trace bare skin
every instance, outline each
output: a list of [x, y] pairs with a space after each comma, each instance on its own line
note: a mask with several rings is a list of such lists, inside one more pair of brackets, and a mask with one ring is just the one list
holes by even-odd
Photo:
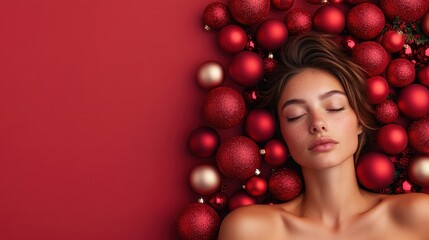
[[[322, 240], [349, 239], [429, 239], [429, 195], [424, 194], [386, 195], [371, 193], [359, 188], [355, 173], [354, 154], [358, 145], [357, 137], [362, 131], [360, 124], [345, 95], [343, 87], [335, 77], [324, 71], [313, 69], [307, 69], [290, 79], [284, 89], [278, 108], [280, 125], [283, 136], [295, 161], [301, 165], [306, 189], [300, 196], [286, 203], [274, 205], [255, 205], [238, 208], [229, 214], [222, 223], [219, 235], [219, 240], [286, 239], [318, 239]], [[315, 139], [328, 138], [332, 143], [314, 147]]]

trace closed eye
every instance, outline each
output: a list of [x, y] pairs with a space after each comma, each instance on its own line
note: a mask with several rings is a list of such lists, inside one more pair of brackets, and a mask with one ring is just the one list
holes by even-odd
[[345, 110], [345, 107], [340, 107], [342, 108], [331, 109], [327, 109], [327, 111], [333, 112], [337, 112]]
[[287, 118], [287, 121], [290, 122], [294, 121], [302, 117], [303, 116], [307, 115], [305, 114], [295, 117], [289, 118]]

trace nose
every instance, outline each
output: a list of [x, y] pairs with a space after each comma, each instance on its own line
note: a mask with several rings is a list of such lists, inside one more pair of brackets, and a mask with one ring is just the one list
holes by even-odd
[[311, 134], [315, 134], [325, 132], [329, 129], [325, 120], [321, 114], [312, 114], [311, 119], [310, 117], [309, 131]]

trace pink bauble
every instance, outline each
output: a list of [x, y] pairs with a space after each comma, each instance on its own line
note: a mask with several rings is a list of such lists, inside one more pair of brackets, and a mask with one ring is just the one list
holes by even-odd
[[272, 138], [275, 132], [276, 126], [275, 120], [273, 115], [267, 110], [263, 109], [255, 109], [250, 111], [245, 120], [245, 131], [248, 136], [257, 142], [264, 142]]
[[428, 12], [422, 17], [421, 24], [421, 28], [424, 34], [428, 37], [429, 37], [429, 12]]
[[388, 52], [392, 53], [397, 52], [403, 49], [405, 42], [405, 38], [402, 33], [396, 31], [390, 30], [383, 34], [382, 42], [381, 42], [383, 46]]
[[416, 184], [422, 187], [429, 187], [429, 156], [427, 155], [421, 155], [423, 156], [418, 156], [412, 159], [408, 168], [408, 174], [411, 180]]
[[355, 46], [352, 53], [352, 60], [357, 64], [361, 66], [370, 76], [374, 76], [383, 73], [386, 68], [388, 64], [389, 58], [388, 54], [384, 48], [380, 44], [373, 41], [366, 41], [368, 42], [363, 42]]
[[219, 31], [218, 38], [218, 43], [221, 49], [229, 53], [237, 53], [241, 51], [245, 48], [247, 41], [247, 36], [244, 30], [240, 27], [236, 25], [231, 24], [224, 27]]
[[411, 123], [408, 129], [408, 135], [410, 144], [413, 149], [419, 152], [424, 154], [429, 155], [429, 116], [426, 116], [412, 123]]
[[216, 160], [218, 167], [223, 174], [227, 177], [240, 180], [244, 180], [254, 175], [255, 171], [260, 165], [261, 157], [259, 153], [259, 147], [254, 141], [249, 138], [242, 136], [234, 136], [229, 139], [225, 140], [220, 146], [216, 156]]
[[393, 183], [395, 170], [393, 164], [389, 158], [385, 155], [381, 153], [374, 152], [370, 152], [361, 156], [358, 161], [356, 169], [357, 178], [362, 185], [368, 189], [375, 191], [384, 188]]
[[281, 21], [276, 19], [269, 19], [261, 23], [256, 33], [256, 39], [260, 46], [264, 49], [269, 51], [273, 51], [279, 48], [283, 45], [286, 40], [288, 36], [288, 31], [285, 24]]
[[370, 104], [378, 104], [386, 100], [387, 97], [389, 93], [389, 86], [387, 82], [383, 77], [379, 76], [373, 76], [375, 77], [371, 77], [366, 80], [366, 84], [368, 100]]
[[231, 196], [231, 197], [229, 201], [229, 210], [231, 211], [239, 207], [243, 206], [252, 205], [256, 203], [256, 200], [252, 197], [245, 193], [245, 192], [240, 191], [235, 193]]
[[270, 10], [270, 0], [229, 0], [229, 4], [228, 2], [230, 12], [234, 19], [240, 23], [246, 25], [250, 25], [258, 23], [262, 21], [268, 14]]
[[225, 26], [230, 20], [230, 15], [228, 9], [228, 8], [225, 4], [218, 2], [214, 2], [207, 5], [203, 13], [203, 19], [206, 26], [206, 30], [215, 29], [219, 29]]
[[246, 112], [245, 104], [243, 99], [240, 93], [233, 88], [225, 87], [219, 87], [210, 91], [206, 96], [205, 100], [203, 104], [203, 115], [206, 120], [210, 126], [217, 128], [225, 129], [230, 128], [239, 124], [243, 118]]
[[229, 67], [229, 73], [232, 79], [237, 83], [244, 86], [255, 86], [259, 81], [263, 79], [264, 73], [264, 66], [262, 58], [257, 54], [253, 52], [248, 51], [244, 51], [235, 55]]
[[177, 225], [177, 231], [180, 239], [199, 240], [205, 239], [206, 240], [214, 239], [216, 236], [220, 226], [220, 219], [218, 215], [215, 210], [206, 204], [200, 203], [193, 203], [186, 207], [181, 213], [178, 218]]
[[397, 101], [400, 111], [406, 116], [410, 118], [419, 118], [424, 116], [429, 113], [429, 90], [425, 87], [419, 84], [412, 84], [400, 90], [399, 96]]
[[405, 129], [401, 126], [396, 124], [388, 124], [379, 129], [377, 133], [377, 144], [385, 153], [390, 154], [397, 154], [402, 152], [406, 147], [408, 143], [407, 133]]
[[209, 195], [215, 193], [219, 189], [220, 183], [220, 176], [216, 168], [210, 165], [205, 164], [203, 165], [197, 166], [192, 169], [189, 176], [190, 185], [195, 192], [202, 195]]
[[396, 58], [389, 63], [386, 69], [386, 79], [390, 85], [390, 86], [397, 87], [404, 87], [410, 84], [414, 81], [416, 73], [415, 74], [415, 69], [414, 64], [412, 64], [409, 60], [402, 58]]
[[380, 0], [380, 6], [388, 19], [393, 20], [397, 17], [401, 20], [407, 22], [413, 22], [421, 18], [427, 11], [429, 7], [429, 1], [425, 0]]
[[359, 39], [364, 40], [369, 40], [374, 38], [378, 36], [382, 31], [385, 25], [385, 20], [384, 15], [380, 8], [377, 7], [377, 5], [370, 3], [362, 3], [355, 6], [348, 12], [347, 17], [347, 27], [351, 35]]
[[221, 64], [215, 61], [206, 61], [201, 64], [198, 69], [196, 75], [196, 79], [197, 83], [201, 88], [206, 89], [212, 89], [220, 86], [224, 83], [225, 77], [225, 72]]
[[203, 158], [208, 158], [214, 156], [220, 144], [220, 137], [216, 130], [210, 127], [202, 126], [193, 130], [189, 135], [187, 140], [187, 144], [188, 148], [192, 154], [198, 157]]
[[290, 9], [293, 5], [294, 4], [294, 0], [271, 0], [271, 5], [276, 9], [282, 11], [286, 11]]
[[378, 121], [385, 124], [394, 122], [398, 117], [399, 115], [399, 109], [397, 105], [393, 100], [387, 99], [387, 100], [379, 104], [375, 107], [375, 116], [377, 120]]
[[420, 71], [418, 73], [418, 79], [421, 84], [427, 87], [429, 87], [429, 65], [424, 66], [421, 70], [420, 68]]
[[264, 160], [270, 165], [274, 166], [278, 166], [286, 162], [288, 155], [288, 151], [286, 145], [281, 141], [277, 139], [272, 139], [265, 144], [264, 149]]
[[332, 5], [325, 5], [316, 10], [313, 16], [313, 25], [316, 30], [324, 33], [335, 34], [340, 34], [344, 30], [345, 24], [345, 17], [343, 13], [339, 8]]
[[265, 194], [267, 190], [267, 180], [262, 177], [258, 176], [254, 176], [247, 180], [247, 181], [245, 185], [245, 189], [246, 191], [250, 196], [257, 197], [261, 196]]
[[290, 35], [296, 35], [311, 31], [312, 27], [312, 20], [311, 13], [308, 11], [304, 9], [298, 8], [293, 8], [287, 12], [284, 19], [284, 23], [285, 23], [287, 28]]
[[287, 168], [277, 169], [269, 178], [269, 189], [272, 195], [276, 198], [283, 201], [288, 201], [298, 196], [302, 192], [303, 188], [303, 183], [300, 175], [295, 170]]

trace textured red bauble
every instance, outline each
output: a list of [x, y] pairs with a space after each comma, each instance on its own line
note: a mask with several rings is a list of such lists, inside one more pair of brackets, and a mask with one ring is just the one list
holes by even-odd
[[421, 24], [421, 28], [424, 34], [428, 37], [429, 37], [429, 12], [428, 12], [422, 17]]
[[396, 124], [388, 124], [379, 129], [377, 133], [377, 144], [385, 153], [390, 154], [397, 154], [402, 152], [406, 147], [408, 143], [408, 139], [406, 130], [401, 126]]
[[410, 84], [414, 81], [415, 77], [415, 68], [413, 64], [408, 60], [403, 58], [396, 58], [389, 63], [386, 70], [386, 79], [391, 86], [396, 87], [404, 87]]
[[236, 25], [231, 24], [224, 27], [219, 31], [218, 38], [218, 43], [221, 49], [229, 53], [237, 53], [241, 51], [245, 48], [247, 41], [247, 36], [244, 30], [240, 27]]
[[220, 211], [225, 210], [228, 205], [228, 195], [224, 192], [217, 192], [210, 196], [209, 201], [209, 205], [214, 209], [218, 211]]
[[429, 116], [426, 116], [410, 124], [409, 128], [408, 129], [408, 135], [410, 144], [413, 149], [419, 152], [424, 154], [429, 155]]
[[287, 201], [292, 199], [298, 196], [302, 192], [303, 186], [302, 180], [300, 175], [295, 170], [287, 168], [277, 169], [269, 178], [269, 189], [274, 197], [280, 200]]
[[344, 30], [345, 24], [345, 17], [343, 13], [339, 8], [332, 5], [325, 5], [321, 7], [314, 13], [313, 18], [313, 25], [315, 29], [316, 30], [324, 33], [335, 34], [339, 34]]
[[356, 5], [357, 4], [368, 2], [373, 3], [374, 3], [378, 0], [345, 0], [347, 3]]
[[228, 139], [221, 144], [217, 153], [216, 157], [216, 161], [219, 168], [222, 173], [226, 176], [231, 178], [240, 180], [244, 180], [254, 175], [255, 170], [259, 167], [261, 159], [258, 146], [254, 141], [249, 138], [242, 136], [235, 136]]
[[272, 138], [275, 132], [276, 125], [274, 117], [268, 110], [262, 109], [255, 109], [250, 111], [245, 120], [245, 131], [248, 136], [257, 142], [264, 142]]
[[311, 31], [312, 27], [312, 20], [311, 13], [308, 11], [304, 9], [298, 8], [294, 8], [287, 12], [284, 19], [284, 23], [285, 23], [287, 28], [290, 35], [296, 35]]
[[277, 68], [278, 64], [277, 60], [271, 57], [267, 57], [263, 59], [264, 67], [264, 73], [268, 75], [269, 74], [271, 73]]
[[245, 185], [245, 189], [248, 194], [254, 197], [258, 197], [263, 195], [266, 193], [267, 189], [267, 181], [262, 177], [258, 176], [254, 176], [247, 180], [247, 181]]
[[420, 71], [418, 73], [418, 79], [421, 84], [427, 87], [429, 87], [429, 65], [424, 66], [421, 70], [420, 68]]
[[243, 206], [252, 205], [256, 203], [256, 201], [255, 199], [244, 192], [240, 191], [238, 191], [232, 195], [229, 201], [229, 210], [231, 211], [239, 207]]
[[220, 219], [218, 215], [215, 210], [206, 204], [200, 203], [193, 203], [188, 206], [183, 210], [178, 218], [177, 225], [177, 231], [180, 239], [193, 240], [210, 240], [215, 238], [220, 226]]
[[365, 154], [360, 157], [357, 164], [356, 171], [357, 177], [360, 183], [365, 187], [371, 190], [375, 191], [386, 187], [392, 183], [394, 179], [394, 174], [395, 170], [393, 164], [389, 158], [385, 155], [381, 153], [374, 152], [370, 152]]
[[379, 104], [375, 107], [375, 116], [377, 120], [378, 121], [385, 124], [394, 122], [398, 117], [399, 115], [399, 109], [397, 105], [393, 100], [387, 99], [387, 100]]
[[359, 65], [371, 76], [379, 75], [384, 72], [388, 64], [389, 58], [388, 54], [384, 48], [380, 44], [373, 41], [366, 41], [368, 42], [363, 42], [355, 46], [352, 53], [352, 60]]
[[246, 25], [250, 25], [261, 22], [268, 14], [270, 9], [270, 0], [229, 0], [229, 4], [228, 2], [230, 12], [234, 19], [241, 23]]
[[387, 82], [383, 77], [379, 76], [373, 76], [375, 77], [371, 77], [366, 80], [366, 85], [368, 100], [370, 104], [378, 104], [386, 100], [387, 97], [389, 93], [389, 86]]
[[410, 118], [419, 118], [424, 116], [429, 113], [429, 90], [425, 87], [419, 84], [411, 84], [400, 91], [399, 96], [397, 101], [400, 111], [406, 116]]
[[364, 40], [369, 40], [374, 38], [378, 36], [382, 31], [385, 25], [385, 20], [384, 15], [381, 9], [377, 7], [377, 5], [370, 3], [362, 3], [355, 6], [348, 12], [347, 17], [347, 27], [351, 35], [359, 39]]
[[228, 8], [225, 4], [218, 2], [214, 2], [207, 5], [203, 13], [203, 19], [206, 26], [205, 29], [207, 30], [214, 29], [218, 29], [224, 27], [230, 20], [230, 15], [228, 9]]
[[329, 0], [327, 1], [331, 4], [339, 4], [344, 2], [344, 0]]
[[405, 38], [402, 33], [396, 31], [390, 30], [386, 32], [385, 32], [383, 36], [382, 41], [381, 43], [386, 50], [391, 53], [397, 52], [403, 49], [405, 42]]
[[429, 156], [427, 155], [421, 155], [423, 156], [418, 156], [413, 159], [410, 163], [409, 167], [408, 168], [408, 174], [411, 180], [416, 184], [423, 187], [429, 187]]
[[213, 89], [213, 88], [221, 86], [224, 82], [225, 78], [225, 72], [221, 64], [215, 61], [207, 61], [203, 63], [202, 63], [199, 67], [196, 74], [196, 79], [197, 83], [201, 88], [206, 89]]
[[429, 7], [429, 1], [425, 0], [380, 0], [380, 6], [388, 19], [393, 20], [397, 17], [401, 20], [407, 22], [413, 22], [421, 18], [425, 14]]
[[220, 176], [216, 168], [210, 165], [205, 164], [203, 165], [197, 166], [192, 169], [189, 176], [190, 185], [195, 192], [202, 195], [209, 195], [214, 193], [219, 189], [220, 183]]
[[286, 40], [288, 36], [288, 31], [285, 24], [281, 21], [276, 19], [269, 19], [261, 23], [256, 33], [256, 39], [260, 46], [264, 49], [269, 51], [273, 51], [279, 48], [283, 45]]
[[276, 9], [282, 11], [286, 11], [290, 9], [293, 5], [294, 4], [294, 0], [271, 0], [271, 5]]
[[223, 129], [230, 128], [239, 124], [243, 118], [245, 114], [246, 110], [244, 101], [240, 93], [233, 88], [225, 87], [218, 87], [208, 92], [208, 93], [203, 104], [203, 115], [206, 120], [210, 126]]
[[264, 66], [262, 58], [257, 54], [253, 52], [248, 51], [244, 51], [235, 55], [229, 67], [229, 73], [231, 77], [235, 82], [244, 86], [255, 86], [259, 81], [263, 79], [264, 73]]
[[187, 144], [188, 148], [192, 154], [198, 157], [203, 158], [208, 158], [214, 156], [220, 144], [220, 137], [216, 130], [210, 127], [202, 126], [193, 130], [189, 135], [187, 140]]
[[273, 166], [278, 166], [282, 164], [287, 160], [288, 152], [286, 145], [281, 141], [277, 139], [272, 139], [265, 144], [264, 149], [264, 160], [269, 164]]

